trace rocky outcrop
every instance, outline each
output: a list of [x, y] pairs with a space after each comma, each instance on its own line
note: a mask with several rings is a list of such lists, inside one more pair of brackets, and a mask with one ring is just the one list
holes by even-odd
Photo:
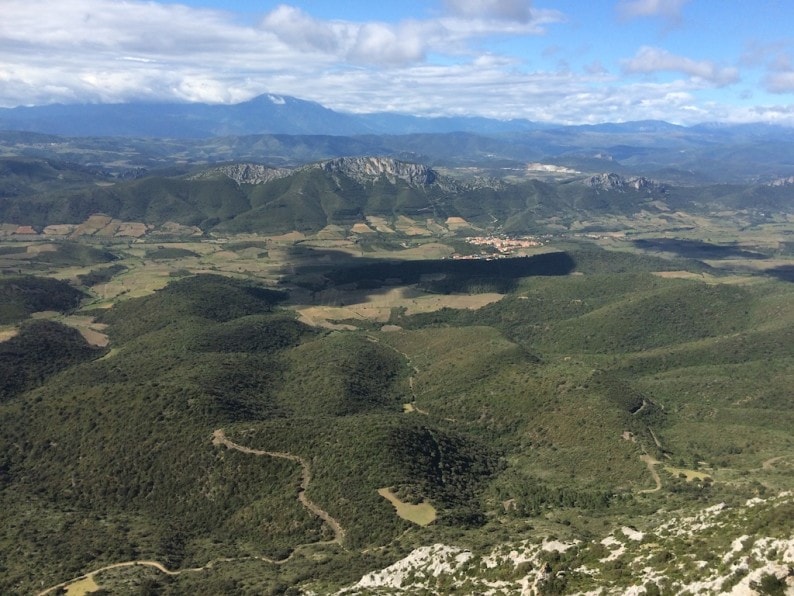
[[436, 181], [437, 175], [432, 169], [424, 165], [399, 161], [390, 158], [376, 157], [343, 157], [317, 163], [306, 167], [313, 168], [320, 168], [330, 173], [338, 173], [343, 174], [360, 182], [371, 182], [383, 176], [393, 183], [400, 179], [414, 186], [424, 186], [432, 184]]
[[788, 176], [790, 177], [779, 178], [772, 181], [768, 183], [768, 186], [777, 187], [794, 185], [794, 176]]
[[665, 188], [657, 182], [644, 177], [634, 177], [626, 178], [614, 173], [604, 173], [591, 176], [585, 179], [584, 184], [589, 187], [601, 191], [615, 191], [624, 192], [630, 190], [652, 192], [664, 192]]
[[191, 177], [193, 179], [201, 179], [214, 178], [220, 176], [225, 176], [235, 181], [238, 185], [243, 184], [262, 184], [278, 178], [284, 177], [290, 174], [291, 170], [283, 168], [273, 168], [259, 164], [247, 163], [237, 163], [210, 169]]

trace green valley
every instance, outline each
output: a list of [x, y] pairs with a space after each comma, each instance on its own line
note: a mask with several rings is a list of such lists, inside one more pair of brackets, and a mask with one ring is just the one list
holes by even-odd
[[351, 158], [286, 169], [204, 168], [198, 173], [85, 183], [76, 173], [61, 190], [43, 161], [27, 172], [28, 188], [1, 201], [0, 307], [0, 504], [0, 592], [9, 594], [102, 593], [136, 594], [455, 593], [620, 593], [641, 584], [646, 593], [680, 593], [702, 581], [706, 592], [785, 581], [792, 567], [794, 438], [790, 388], [794, 379], [794, 287], [781, 273], [791, 267], [791, 204], [777, 191], [761, 209], [744, 208], [735, 191], [728, 200], [700, 187], [627, 186], [612, 179], [512, 182], [441, 174], [425, 166], [375, 158]]

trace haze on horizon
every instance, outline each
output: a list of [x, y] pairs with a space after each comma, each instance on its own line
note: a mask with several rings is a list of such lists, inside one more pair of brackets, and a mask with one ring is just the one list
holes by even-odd
[[220, 0], [151, 1], [77, 0], [67, 3], [52, 0], [4, 0], [0, 32], [0, 107], [57, 103], [114, 103], [130, 101], [237, 103], [264, 93], [291, 95], [348, 113], [395, 112], [431, 116], [478, 116], [573, 124], [658, 119], [680, 124], [707, 122], [763, 122], [794, 125], [794, 18], [786, 1], [764, 0], [752, 4], [717, 0], [597, 0], [586, 4], [571, 0], [430, 0], [423, 2], [347, 2], [343, 5], [307, 0], [280, 3], [270, 0], [240, 0], [230, 9]]

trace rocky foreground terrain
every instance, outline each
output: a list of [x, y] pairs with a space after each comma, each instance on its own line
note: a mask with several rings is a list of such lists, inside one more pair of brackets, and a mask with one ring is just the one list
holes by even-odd
[[604, 536], [587, 541], [563, 541], [549, 538], [504, 544], [486, 552], [440, 544], [417, 548], [406, 557], [387, 568], [367, 574], [357, 583], [342, 590], [339, 594], [351, 595], [408, 593], [452, 593], [522, 595], [558, 593], [595, 595], [672, 593], [749, 595], [756, 594], [794, 594], [794, 536], [776, 536], [776, 519], [784, 519], [794, 511], [794, 493], [786, 492], [767, 499], [753, 498], [738, 506], [718, 504], [689, 515], [660, 511], [645, 530], [623, 525]]

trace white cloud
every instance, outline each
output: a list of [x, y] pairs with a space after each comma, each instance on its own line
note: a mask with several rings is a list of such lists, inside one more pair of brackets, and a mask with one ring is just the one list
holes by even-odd
[[683, 7], [690, 0], [621, 0], [618, 5], [618, 10], [621, 15], [626, 18], [647, 17], [661, 17], [675, 23], [680, 21]]
[[634, 57], [622, 62], [624, 72], [633, 73], [679, 72], [718, 87], [734, 83], [739, 79], [738, 69], [731, 67], [721, 67], [709, 60], [698, 61], [685, 57], [673, 54], [664, 49], [646, 46], [639, 49]]
[[341, 38], [344, 32], [336, 29], [328, 23], [317, 20], [297, 8], [285, 5], [281, 5], [266, 15], [262, 21], [262, 28], [272, 32], [283, 41], [289, 45], [305, 51], [319, 51], [331, 53], [336, 53], [341, 45]]
[[392, 66], [423, 62], [429, 52], [460, 54], [470, 53], [469, 43], [474, 39], [489, 36], [514, 36], [542, 34], [548, 25], [564, 20], [560, 12], [549, 10], [531, 11], [527, 0], [450, 0], [446, 3], [450, 12], [436, 19], [403, 21], [397, 24], [378, 22], [320, 21], [291, 6], [281, 5], [265, 16], [261, 23], [262, 29], [272, 34], [289, 47], [302, 52], [322, 51], [339, 59], [348, 59], [356, 63]]
[[780, 71], [768, 73], [764, 79], [764, 86], [769, 92], [778, 94], [789, 93], [794, 93], [794, 70], [782, 70]]
[[379, 23], [367, 23], [360, 27], [353, 46], [347, 56], [355, 62], [394, 65], [410, 64], [424, 61], [428, 45], [433, 40], [432, 27], [425, 27], [418, 23], [404, 23], [397, 27], [392, 27]]
[[[710, 88], [736, 81], [737, 71], [707, 60], [696, 61], [656, 48], [644, 48], [620, 66], [581, 55], [563, 41], [554, 55], [543, 56], [540, 44], [534, 54], [521, 53], [503, 42], [549, 32], [553, 23], [565, 23], [565, 15], [523, 2], [451, 1], [433, 18], [392, 23], [323, 20], [288, 5], [278, 6], [252, 25], [241, 24], [232, 13], [138, 0], [0, 0], [0, 106], [29, 105], [57, 102], [114, 102], [136, 100], [172, 100], [232, 103], [265, 93], [295, 96], [348, 112], [398, 111], [427, 115], [475, 115], [574, 123], [660, 118], [683, 123], [705, 120], [750, 118], [754, 113], [748, 109], [739, 114], [700, 99]], [[768, 88], [784, 92], [792, 88], [785, 72], [769, 62]], [[666, 83], [632, 75], [668, 71], [686, 74]], [[764, 111], [782, 120], [783, 110]], [[547, 47], [562, 40], [551, 39]]]
[[761, 80], [762, 87], [770, 93], [779, 94], [794, 92], [794, 61], [791, 53], [792, 41], [769, 41], [761, 42], [754, 40], [747, 44], [741, 58], [741, 65], [749, 67], [762, 67], [766, 69], [766, 73]]

